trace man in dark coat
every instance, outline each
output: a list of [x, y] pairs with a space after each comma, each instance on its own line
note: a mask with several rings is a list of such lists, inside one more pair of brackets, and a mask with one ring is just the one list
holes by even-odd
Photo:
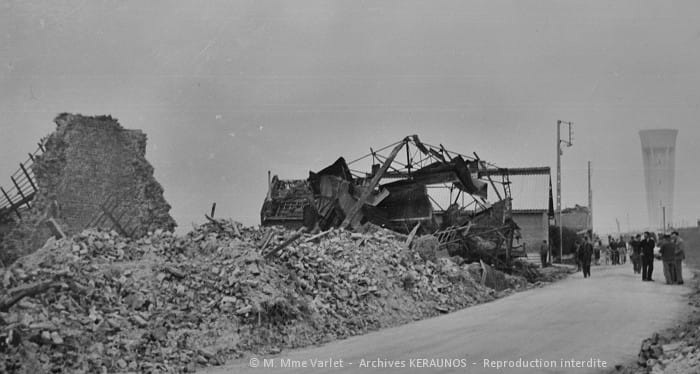
[[547, 266], [548, 262], [547, 258], [548, 256], [549, 250], [549, 246], [547, 242], [547, 240], [543, 240], [543, 241], [540, 247], [540, 253], [541, 263], [543, 268]]
[[675, 243], [671, 240], [670, 236], [665, 234], [659, 243], [660, 248], [660, 252], [662, 259], [664, 270], [664, 276], [667, 284], [674, 284], [677, 282], [676, 269], [675, 248], [676, 249]]
[[677, 284], [684, 284], [682, 273], [682, 262], [685, 258], [685, 245], [683, 239], [679, 238], [679, 234], [677, 231], [673, 231], [671, 235], [672, 240], [675, 245], [676, 277]]
[[583, 271], [584, 278], [590, 277], [590, 273], [592, 257], [593, 253], [593, 245], [591, 240], [589, 237], [585, 237], [584, 241], [581, 246], [580, 252], [581, 258], [581, 264]]
[[643, 239], [641, 242], [642, 276], [642, 281], [653, 281], [652, 276], [653, 271], [654, 253], [655, 242], [651, 236], [650, 232], [645, 232]]

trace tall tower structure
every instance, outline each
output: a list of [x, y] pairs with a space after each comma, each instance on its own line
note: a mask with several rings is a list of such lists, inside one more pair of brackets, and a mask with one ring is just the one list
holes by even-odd
[[673, 210], [675, 163], [675, 146], [678, 130], [674, 129], [640, 130], [647, 202], [649, 228], [661, 228], [665, 225], [671, 225], [673, 221]]

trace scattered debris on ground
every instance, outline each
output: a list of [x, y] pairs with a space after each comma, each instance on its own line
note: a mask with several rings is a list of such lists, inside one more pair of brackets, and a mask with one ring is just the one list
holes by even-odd
[[39, 372], [192, 372], [199, 366], [216, 365], [248, 353], [275, 353], [281, 350], [322, 343], [453, 311], [541, 284], [499, 272], [482, 263], [466, 263], [459, 257], [424, 258], [417, 250], [406, 247], [406, 237], [386, 229], [367, 226], [363, 233], [334, 229], [314, 234], [275, 227], [246, 228], [231, 220], [211, 219], [183, 237], [160, 230], [139, 239], [126, 238], [113, 231], [87, 230], [65, 239], [50, 239], [40, 250], [21, 258], [0, 273], [0, 357], [0, 372], [34, 373]]
[[612, 373], [635, 374], [684, 374], [700, 372], [700, 314], [700, 280], [697, 273], [693, 273], [693, 278], [688, 282], [694, 291], [688, 298], [688, 305], [692, 308], [686, 320], [667, 330], [655, 333], [650, 337], [644, 340], [641, 345], [637, 361], [626, 365], [618, 365]]

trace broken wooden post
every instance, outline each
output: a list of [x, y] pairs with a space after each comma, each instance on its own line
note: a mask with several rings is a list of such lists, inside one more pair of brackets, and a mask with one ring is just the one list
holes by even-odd
[[55, 220], [54, 218], [49, 218], [46, 222], [47, 225], [50, 229], [55, 238], [60, 240], [66, 238], [66, 236], [62, 230], [61, 229], [59, 225]]
[[268, 170], [268, 188], [267, 195], [266, 197], [268, 201], [272, 199], [272, 193], [271, 176], [271, 172], [272, 171]]
[[267, 245], [270, 241], [273, 235], [273, 233], [271, 229], [270, 231], [268, 231], [260, 247], [261, 252], [263, 250], [264, 250]]
[[264, 257], [267, 258], [277, 253], [283, 249], [302, 236], [306, 231], [306, 227], [302, 227], [299, 231], [296, 232], [281, 244], [271, 251], [265, 254]]
[[410, 248], [411, 243], [413, 240], [419, 228], [421, 223], [419, 222], [418, 222], [411, 231], [409, 235], [406, 240], [405, 244], [406, 248]]
[[13, 210], [20, 220], [22, 219], [21, 215], [19, 211], [15, 205], [12, 201], [10, 197], [5, 190], [1, 187], [0, 186], [0, 191], [2, 192], [9, 204], [9, 207]]
[[217, 227], [219, 230], [223, 231], [225, 230], [223, 224], [217, 220], [216, 220], [208, 215], [205, 214], [205, 218]]
[[355, 217], [359, 212], [364, 204], [388, 169], [400, 150], [407, 142], [407, 138], [406, 138], [396, 146], [392, 151], [378, 171], [372, 178], [369, 184], [363, 192], [357, 202], [350, 209], [340, 227], [340, 228], [347, 229], [352, 224]]
[[30, 297], [35, 296], [55, 287], [59, 287], [63, 285], [63, 283], [52, 281], [47, 281], [49, 282], [36, 283], [20, 286], [8, 291], [8, 294], [0, 300], [0, 312], [6, 312], [15, 304], [25, 297]]

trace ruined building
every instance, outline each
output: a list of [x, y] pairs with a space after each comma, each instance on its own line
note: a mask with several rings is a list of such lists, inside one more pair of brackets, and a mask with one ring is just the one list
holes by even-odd
[[7, 262], [42, 245], [50, 235], [73, 234], [89, 227], [97, 227], [116, 231], [124, 236], [137, 237], [158, 229], [172, 231], [177, 224], [169, 214], [170, 206], [163, 197], [163, 188], [153, 177], [153, 168], [145, 158], [147, 136], [142, 131], [125, 129], [114, 119], [109, 116], [89, 117], [64, 113], [55, 118], [56, 130], [40, 142], [38, 151], [13, 174], [0, 195], [0, 257]]
[[511, 251], [518, 226], [513, 220], [508, 171], [474, 157], [447, 150], [442, 145], [436, 146], [421, 141], [417, 135], [410, 135], [401, 140], [349, 162], [341, 157], [329, 166], [317, 172], [310, 172], [307, 179], [282, 180], [275, 176], [269, 180], [269, 189], [261, 210], [261, 225], [280, 225], [294, 229], [304, 226], [310, 230], [327, 230], [333, 227], [358, 229], [367, 222], [411, 236], [429, 234], [436, 238], [439, 250], [445, 250], [451, 255], [461, 255], [469, 259], [482, 258], [501, 267], [509, 267], [511, 257], [525, 255]]

